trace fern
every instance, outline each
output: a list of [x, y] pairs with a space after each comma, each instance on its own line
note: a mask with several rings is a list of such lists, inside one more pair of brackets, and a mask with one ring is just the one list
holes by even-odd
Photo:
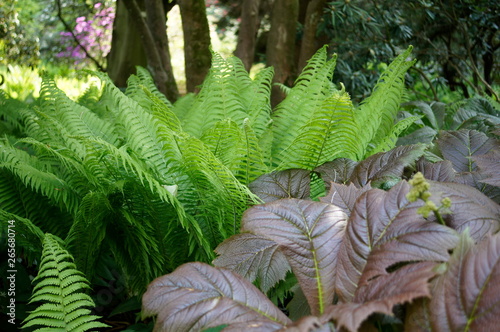
[[[241, 80], [241, 72], [237, 77], [237, 66], [243, 67], [241, 62], [230, 62], [226, 61], [216, 53], [212, 53], [212, 66], [203, 84], [199, 94], [195, 98], [193, 104], [184, 118], [182, 123], [184, 131], [198, 138], [202, 136], [207, 129], [211, 128], [219, 121], [229, 118], [240, 125], [247, 116], [243, 102], [239, 93], [241, 88], [236, 86], [240, 84], [244, 87], [250, 86], [248, 80]], [[235, 78], [240, 76], [240, 81]]]
[[318, 166], [328, 161], [341, 157], [345, 157], [355, 159], [359, 149], [356, 134], [360, 131], [355, 122], [353, 107], [349, 97], [345, 92], [341, 91], [334, 94], [323, 102], [317, 109], [313, 110], [310, 120], [298, 130], [298, 135], [294, 140], [276, 159], [282, 161], [278, 169], [300, 168], [312, 170]]
[[32, 262], [40, 259], [42, 252], [42, 244], [44, 237], [44, 232], [30, 220], [15, 214], [6, 212], [5, 210], [0, 209], [0, 217], [2, 229], [1, 233], [3, 238], [7, 238], [6, 230], [8, 229], [8, 221], [15, 220], [16, 238], [16, 245], [24, 249], [24, 256], [28, 258], [28, 260]]
[[376, 148], [380, 142], [385, 141], [388, 136], [391, 136], [391, 131], [398, 112], [400, 108], [401, 99], [404, 89], [404, 77], [407, 71], [415, 62], [415, 60], [408, 60], [413, 47], [409, 47], [406, 51], [400, 54], [388, 67], [381, 76], [373, 89], [371, 96], [364, 100], [356, 113], [356, 119], [359, 127], [364, 129], [360, 133], [359, 139], [363, 142], [369, 142], [367, 146], [361, 151], [361, 158], [371, 154], [371, 150]]
[[43, 243], [43, 250], [39, 273], [33, 281], [35, 285], [31, 299], [29, 303], [44, 302], [25, 319], [23, 328], [34, 326], [43, 326], [34, 331], [84, 331], [109, 326], [96, 321], [99, 317], [92, 314], [88, 308], [94, 306], [92, 299], [84, 293], [85, 289], [89, 288], [88, 283], [83, 274], [76, 269], [71, 255], [61, 247], [60, 241], [51, 234], [46, 234]]
[[331, 94], [331, 81], [336, 61], [335, 57], [327, 61], [326, 47], [322, 47], [310, 60], [296, 81], [294, 86], [290, 91], [286, 98], [277, 106], [272, 115], [273, 123], [273, 135], [274, 139], [272, 149], [273, 164], [276, 166], [283, 164], [284, 160], [283, 152], [289, 149], [300, 133], [301, 128], [309, 122], [314, 111], [320, 108], [323, 103]]
[[63, 210], [73, 213], [76, 211], [79, 199], [78, 195], [68, 182], [54, 174], [53, 167], [48, 163], [44, 162], [22, 150], [17, 149], [5, 140], [0, 140], [0, 166], [7, 170], [21, 180], [24, 185], [34, 191], [42, 194], [50, 199]]

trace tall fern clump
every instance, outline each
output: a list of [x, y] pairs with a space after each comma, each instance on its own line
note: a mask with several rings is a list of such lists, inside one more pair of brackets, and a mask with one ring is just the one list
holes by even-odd
[[124, 275], [130, 296], [140, 294], [151, 280], [190, 260], [210, 262], [214, 257], [213, 249], [222, 241], [239, 231], [242, 213], [250, 206], [260, 201], [246, 186], [265, 173], [292, 168], [312, 170], [325, 162], [342, 157], [358, 161], [372, 154], [392, 148], [399, 133], [417, 117], [395, 122], [403, 89], [403, 77], [414, 61], [408, 60], [411, 48], [401, 54], [388, 68], [375, 87], [372, 96], [358, 107], [353, 105], [347, 92], [331, 83], [336, 59], [328, 59], [325, 47], [310, 60], [283, 102], [271, 111], [270, 96], [273, 69], [265, 68], [252, 80], [240, 60], [234, 57], [224, 59], [214, 52], [212, 67], [198, 94], [189, 94], [173, 104], [157, 90], [149, 73], [141, 67], [129, 80], [126, 91], [119, 90], [104, 73], [96, 73], [103, 87], [90, 89], [75, 102], [67, 97], [48, 76], [44, 78], [39, 99], [33, 104], [22, 104], [0, 93], [0, 125], [6, 132], [0, 139], [0, 213], [21, 221], [31, 238], [40, 238], [40, 232], [49, 232], [63, 239], [78, 268], [92, 281], [109, 255]]
[[100, 317], [91, 314], [90, 308], [95, 307], [91, 297], [81, 291], [89, 287], [88, 282], [81, 272], [77, 270], [72, 257], [58, 242], [56, 236], [46, 233], [43, 243], [43, 251], [38, 275], [32, 282], [36, 283], [30, 303], [43, 302], [25, 319], [23, 327], [42, 326], [34, 331], [87, 331], [109, 326], [97, 321]]
[[336, 58], [327, 59], [326, 48], [320, 49], [308, 63], [283, 102], [276, 107], [272, 117], [275, 140], [272, 146], [273, 165], [279, 169], [295, 168], [312, 169], [328, 161], [343, 157], [358, 161], [376, 152], [387, 151], [394, 147], [398, 134], [418, 118], [412, 117], [396, 123], [395, 122], [404, 89], [404, 74], [415, 62], [408, 59], [411, 52], [411, 46], [393, 61], [380, 78], [371, 95], [358, 108], [353, 105], [348, 94], [344, 89], [338, 90], [331, 84]]

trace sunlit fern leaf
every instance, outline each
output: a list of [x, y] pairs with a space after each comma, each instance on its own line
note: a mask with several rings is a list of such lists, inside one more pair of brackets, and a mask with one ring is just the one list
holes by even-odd
[[254, 200], [253, 195], [248, 189], [237, 180], [227, 167], [223, 165], [201, 141], [186, 134], [180, 134], [175, 137], [181, 158], [179, 161], [178, 170], [181, 175], [178, 181], [179, 188], [178, 197], [189, 214], [194, 216], [199, 223], [205, 237], [214, 248], [221, 240], [235, 233], [239, 228], [239, 221], [244, 210]]
[[185, 122], [185, 117], [189, 116], [189, 111], [192, 107], [195, 102], [197, 96], [193, 93], [187, 93], [187, 94], [179, 98], [174, 104], [172, 110], [179, 120], [183, 123]]
[[[94, 175], [105, 177], [103, 166], [109, 170], [114, 168], [116, 172], [120, 166], [124, 172], [132, 177], [136, 177], [141, 185], [148, 187], [150, 191], [165, 202], [173, 205], [177, 209], [179, 218], [183, 218], [184, 214], [175, 196], [164, 187], [165, 184], [159, 182], [151, 173], [147, 172], [144, 164], [128, 152], [127, 146], [118, 148], [101, 139], [96, 138], [85, 140], [88, 153], [84, 162], [87, 169], [95, 173], [101, 172]], [[113, 180], [123, 180], [120, 175]], [[117, 174], [109, 174], [108, 177], [112, 175], [119, 175]]]
[[172, 103], [168, 100], [164, 94], [159, 91], [149, 71], [143, 67], [140, 66], [136, 66], [137, 73], [137, 77], [139, 78], [141, 85], [142, 85], [149, 91], [154, 95], [165, 105], [170, 108], [172, 108]]
[[371, 96], [364, 100], [356, 112], [356, 118], [359, 126], [365, 130], [360, 132], [360, 139], [364, 142], [368, 141], [370, 145], [367, 145], [367, 151], [370, 155], [370, 147], [376, 147], [391, 131], [398, 112], [400, 108], [401, 99], [404, 89], [404, 77], [407, 71], [416, 61], [408, 59], [413, 47], [409, 47], [406, 51], [400, 54], [387, 68], [380, 77], [372, 92]]
[[246, 107], [249, 120], [248, 125], [252, 127], [257, 138], [261, 138], [270, 126], [271, 122], [271, 108], [270, 104], [271, 84], [274, 73], [272, 66], [261, 70], [257, 73], [252, 83], [252, 88], [251, 86], [252, 93], [246, 103]]
[[152, 102], [151, 108], [152, 114], [158, 126], [166, 126], [170, 130], [178, 132], [182, 131], [181, 124], [178, 118], [172, 110], [172, 107], [165, 104], [151, 92], [144, 87], [144, 91], [149, 98]]
[[61, 124], [68, 136], [99, 137], [113, 144], [117, 141], [116, 135], [113, 131], [112, 124], [103, 120], [84, 106], [80, 105], [72, 100], [62, 91], [58, 88], [53, 80], [48, 78], [44, 78], [41, 91], [42, 106], [42, 110], [45, 114]]
[[242, 158], [240, 162], [235, 165], [234, 172], [235, 176], [244, 184], [247, 185], [261, 175], [270, 171], [265, 159], [266, 154], [261, 148], [260, 143], [254, 130], [249, 121], [245, 121], [242, 130]]
[[240, 155], [238, 150], [241, 139], [241, 134], [238, 125], [230, 119], [224, 119], [214, 124], [214, 126], [205, 132], [200, 139], [222, 163], [222, 164], [231, 169], [235, 162], [239, 162]]
[[298, 137], [301, 128], [310, 121], [312, 115], [312, 111], [320, 108], [324, 101], [331, 93], [331, 81], [336, 62], [335, 56], [328, 61], [325, 46], [317, 52], [310, 60], [296, 81], [294, 86], [290, 91], [286, 98], [276, 107], [272, 115], [273, 123], [274, 142], [272, 150], [273, 162], [279, 165], [283, 157], [279, 157], [283, 151], [289, 148], [294, 140]]
[[386, 152], [390, 150], [395, 147], [398, 138], [400, 134], [416, 121], [422, 117], [420, 116], [411, 116], [413, 117], [408, 117], [401, 120], [396, 123], [386, 137], [382, 138], [382, 139], [375, 148], [371, 149], [369, 155], [366, 156], [375, 154], [379, 152]]
[[44, 302], [28, 315], [23, 324], [23, 328], [43, 326], [36, 331], [86, 331], [109, 326], [97, 321], [100, 317], [91, 314], [90, 308], [96, 306], [91, 298], [83, 292], [90, 286], [82, 273], [76, 269], [72, 257], [61, 245], [61, 241], [49, 233], [44, 236], [42, 257], [38, 274], [33, 281], [35, 286], [29, 303]]
[[123, 128], [126, 139], [126, 143], [145, 163], [147, 167], [161, 180], [165, 182], [168, 173], [169, 163], [163, 152], [163, 143], [157, 138], [155, 122], [153, 115], [143, 109], [137, 102], [123, 94], [111, 81], [108, 76], [102, 73], [95, 73], [105, 84], [115, 103], [113, 107], [112, 111], [116, 113], [116, 120], [119, 126]]
[[311, 170], [324, 163], [340, 157], [345, 157], [352, 158], [357, 155], [359, 149], [356, 135], [359, 130], [355, 123], [352, 103], [348, 94], [342, 91], [335, 93], [315, 109], [311, 109], [311, 116], [309, 121], [298, 130], [298, 134], [294, 141], [276, 158], [282, 161], [278, 169], [301, 168]]
[[22, 146], [21, 144], [32, 147], [38, 159], [45, 163], [61, 165], [54, 170], [55, 174], [66, 180], [71, 187], [78, 193], [83, 196], [89, 189], [99, 187], [99, 180], [90, 173], [83, 167], [81, 158], [75, 155], [68, 149], [53, 148], [55, 147], [43, 143], [31, 138], [25, 138], [17, 141], [17, 146]]
[[86, 89], [83, 94], [78, 97], [77, 102], [80, 105], [85, 107], [90, 110], [94, 109], [99, 101], [102, 92], [100, 88], [93, 84]]
[[196, 95], [194, 102], [187, 113], [182, 119], [182, 124], [184, 131], [198, 138], [202, 136], [205, 131], [212, 127], [219, 121], [229, 118], [240, 125], [247, 116], [242, 99], [238, 92], [239, 88], [234, 84], [236, 75], [242, 75], [235, 67], [235, 62], [225, 61], [218, 53], [212, 52], [212, 66], [207, 77], [205, 79], [199, 94]]

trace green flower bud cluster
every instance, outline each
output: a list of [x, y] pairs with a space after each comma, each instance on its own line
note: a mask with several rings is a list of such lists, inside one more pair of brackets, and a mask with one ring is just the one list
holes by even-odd
[[409, 201], [414, 202], [421, 198], [425, 203], [424, 205], [417, 209], [417, 213], [422, 215], [426, 219], [432, 211], [439, 221], [444, 225], [444, 221], [441, 215], [444, 214], [451, 213], [450, 209], [451, 205], [451, 199], [448, 197], [443, 198], [441, 201], [441, 206], [439, 207], [432, 201], [430, 200], [431, 194], [429, 191], [430, 185], [426, 180], [422, 173], [418, 171], [409, 182], [412, 187], [410, 191], [406, 196]]

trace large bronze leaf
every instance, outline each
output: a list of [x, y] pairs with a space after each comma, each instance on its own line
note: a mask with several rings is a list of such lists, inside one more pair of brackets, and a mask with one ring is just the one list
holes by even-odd
[[323, 316], [321, 320], [335, 320], [337, 324], [337, 328], [345, 327], [348, 331], [356, 332], [363, 322], [373, 313], [382, 313], [388, 315], [393, 315], [392, 309], [395, 305], [410, 301], [422, 297], [429, 297], [430, 295], [428, 280], [436, 274], [433, 270], [435, 263], [428, 262], [407, 265], [392, 273], [382, 275], [357, 289], [352, 302], [348, 303], [340, 303], [329, 307]]
[[142, 299], [143, 307], [143, 316], [149, 316], [158, 315], [154, 331], [200, 331], [206, 328], [219, 326], [225, 324], [256, 322], [259, 326], [261, 331], [273, 331], [291, 322], [271, 301], [254, 286], [242, 277], [235, 273], [226, 269], [216, 268], [204, 263], [189, 263], [182, 265], [170, 274], [155, 279], [149, 286]]
[[453, 183], [446, 183], [429, 181], [431, 185], [430, 190], [432, 195], [430, 199], [439, 207], [441, 199], [446, 197], [451, 199], [452, 204], [450, 209], [452, 213], [443, 216], [447, 225], [461, 233], [468, 227], [473, 239], [477, 242], [484, 238], [487, 234], [491, 234], [500, 230], [500, 206], [476, 189], [463, 184]]
[[333, 302], [334, 295], [333, 288], [333, 277], [339, 246], [344, 235], [347, 216], [340, 208], [325, 203], [295, 199], [284, 199], [275, 202], [254, 206], [245, 212], [242, 222], [242, 232], [250, 232], [272, 240], [279, 244], [281, 250], [286, 256], [311, 308], [311, 312], [316, 315], [321, 314], [326, 306]]
[[455, 232], [447, 227], [434, 222], [426, 221], [421, 215], [417, 214], [417, 209], [423, 204], [419, 202], [410, 203], [406, 197], [410, 188], [409, 183], [402, 181], [387, 192], [377, 189], [370, 190], [362, 194], [357, 200], [347, 225], [344, 239], [340, 246], [338, 262], [335, 277], [335, 290], [341, 302], [352, 302], [360, 281], [365, 282], [377, 276], [385, 273], [386, 269], [401, 262], [420, 261], [445, 261], [449, 258], [448, 251], [455, 246], [457, 237]]
[[277, 171], [267, 174], [262, 175], [249, 184], [249, 189], [266, 203], [285, 198], [295, 198], [308, 199], [310, 194], [310, 171], [301, 169], [289, 169], [287, 170]]
[[232, 236], [219, 245], [215, 250], [219, 256], [214, 260], [213, 265], [227, 268], [243, 276], [247, 281], [254, 282], [258, 277], [260, 288], [265, 293], [280, 280], [285, 279], [286, 273], [291, 269], [285, 256], [279, 249], [278, 243], [274, 241], [261, 236], [250, 233], [243, 233]]
[[480, 173], [484, 175], [484, 178], [479, 181], [495, 186], [500, 187], [500, 149], [494, 150], [484, 155], [476, 156], [472, 157], [478, 166]]
[[499, 327], [500, 307], [500, 234], [490, 236], [477, 245], [474, 245], [473, 240], [465, 233], [449, 261], [447, 271], [436, 280], [433, 289], [433, 295], [429, 305], [430, 319], [433, 331], [497, 331]]
[[410, 145], [406, 146], [399, 146], [387, 152], [381, 152], [373, 155], [358, 163], [352, 173], [350, 179], [354, 185], [360, 188], [371, 182], [376, 186], [390, 180], [398, 181], [403, 173], [404, 168], [417, 159], [423, 154], [425, 147], [424, 145]]
[[488, 138], [484, 133], [473, 130], [462, 130], [458, 131], [444, 131], [440, 132], [439, 138], [436, 142], [444, 158], [452, 162], [454, 169], [458, 172], [471, 172], [476, 170], [477, 166], [471, 157], [474, 156], [486, 154], [493, 149], [499, 147], [499, 142], [491, 138]]
[[354, 208], [355, 203], [359, 196], [371, 188], [368, 184], [362, 188], [358, 188], [351, 183], [349, 186], [332, 182], [328, 193], [325, 197], [321, 197], [320, 200], [321, 202], [332, 204], [340, 208], [349, 216]]

